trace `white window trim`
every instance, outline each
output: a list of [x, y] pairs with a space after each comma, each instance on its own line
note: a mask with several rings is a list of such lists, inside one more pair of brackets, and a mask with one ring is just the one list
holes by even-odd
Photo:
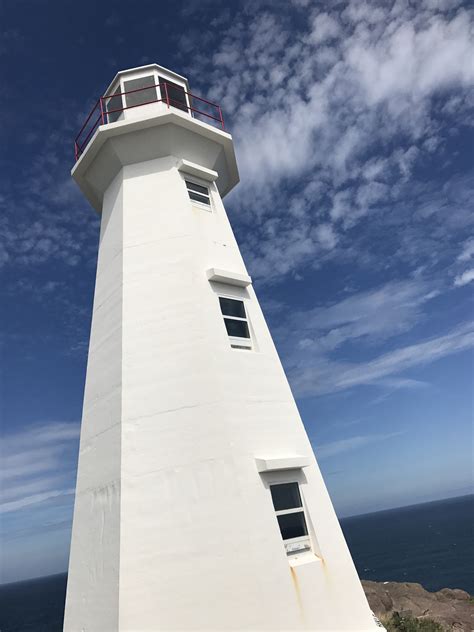
[[[283, 484], [293, 483], [297, 485], [299, 494], [301, 501], [301, 506], [282, 510], [275, 510], [273, 503], [273, 499], [271, 497], [272, 506], [277, 520], [277, 526], [287, 555], [289, 559], [297, 559], [300, 557], [310, 555], [312, 560], [315, 557], [311, 540], [309, 525], [308, 519], [300, 484], [293, 478], [289, 479], [270, 483], [269, 484], [270, 497], [271, 495], [271, 487]], [[292, 514], [295, 513], [303, 513], [304, 518], [307, 531], [307, 535], [284, 539], [280, 531], [280, 526], [278, 520], [278, 516]]]
[[225, 294], [218, 294], [218, 298], [227, 298], [233, 300], [242, 302], [246, 316], [245, 318], [225, 315], [222, 312], [219, 300], [219, 308], [223, 321], [226, 319], [242, 321], [246, 322], [249, 332], [249, 338], [238, 337], [227, 334], [227, 330], [224, 323], [224, 328], [228, 337], [231, 347], [235, 350], [245, 350], [252, 349], [253, 346], [252, 341], [252, 336], [248, 312], [245, 303], [245, 299]]
[[[209, 212], [213, 212], [212, 183], [201, 180], [195, 177], [189, 175], [183, 172], [183, 179], [189, 201], [192, 206], [196, 206]], [[189, 195], [189, 190], [187, 185], [187, 181], [195, 184], [202, 187], [206, 188], [208, 191], [208, 195], [197, 193], [204, 196], [209, 198], [209, 205], [195, 200], [191, 199]]]

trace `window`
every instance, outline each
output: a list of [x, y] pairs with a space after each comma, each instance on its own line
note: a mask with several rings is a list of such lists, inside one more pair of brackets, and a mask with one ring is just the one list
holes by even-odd
[[219, 301], [222, 314], [224, 317], [224, 321], [227, 333], [231, 341], [231, 346], [235, 348], [243, 348], [248, 349], [251, 345], [249, 328], [244, 303], [242, 300], [223, 297], [219, 297]]
[[183, 87], [162, 77], [159, 77], [161, 95], [161, 99], [166, 103], [168, 98], [170, 105], [186, 112], [188, 111], [188, 107], [185, 90]]
[[124, 82], [124, 92], [126, 92], [126, 103], [127, 107], [132, 107], [146, 104], [157, 101], [157, 93], [155, 85], [155, 79], [153, 75], [142, 77]]
[[293, 482], [269, 485], [275, 511], [280, 530], [287, 554], [290, 555], [311, 550], [310, 540], [309, 536], [298, 483]]
[[208, 187], [196, 183], [188, 180], [185, 180], [186, 185], [189, 197], [192, 201], [200, 203], [210, 208], [211, 204], [210, 197], [210, 192]]
[[108, 123], [116, 122], [122, 114], [123, 108], [120, 83], [119, 85], [111, 96], [106, 102], [106, 109], [108, 113]]

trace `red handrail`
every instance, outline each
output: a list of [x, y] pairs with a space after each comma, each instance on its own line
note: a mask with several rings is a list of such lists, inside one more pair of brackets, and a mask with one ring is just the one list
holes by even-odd
[[[123, 92], [104, 95], [98, 99], [76, 137], [74, 141], [75, 160], [77, 161], [81, 155], [95, 132], [100, 125], [108, 124], [108, 115], [149, 104], [162, 102], [167, 104], [167, 108], [176, 107], [172, 104], [176, 103], [178, 108], [191, 113], [191, 115], [200, 115], [219, 123], [221, 128], [225, 129], [223, 116], [221, 107], [214, 103], [203, 98], [190, 93], [183, 89], [181, 93], [188, 97], [186, 104], [169, 97], [168, 86], [172, 87], [176, 89], [176, 85], [172, 85], [165, 82], [160, 82], [154, 85]], [[122, 107], [111, 110], [106, 106], [111, 99], [138, 92], [151, 89], [152, 88], [159, 88], [159, 93], [157, 90], [157, 98], [146, 102], [128, 106], [122, 103]], [[201, 102], [215, 109], [216, 116], [194, 107], [194, 101]], [[89, 128], [88, 126], [95, 112], [99, 113]], [[158, 98], [162, 88], [164, 86], [165, 98]], [[81, 137], [86, 130], [87, 132], [84, 138]]]

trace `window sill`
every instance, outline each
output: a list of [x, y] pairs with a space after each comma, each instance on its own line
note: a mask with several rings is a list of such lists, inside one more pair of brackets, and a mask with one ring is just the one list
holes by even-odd
[[211, 205], [209, 205], [191, 200], [190, 199], [192, 207], [212, 213], [212, 209]]
[[241, 338], [229, 336], [229, 340], [230, 344], [232, 350], [236, 350], [247, 351], [252, 350], [252, 344], [251, 339], [247, 338]]
[[288, 559], [290, 567], [295, 567], [311, 563], [317, 562], [322, 563], [323, 560], [312, 552], [307, 552], [300, 555], [296, 555], [292, 557], [288, 556]]

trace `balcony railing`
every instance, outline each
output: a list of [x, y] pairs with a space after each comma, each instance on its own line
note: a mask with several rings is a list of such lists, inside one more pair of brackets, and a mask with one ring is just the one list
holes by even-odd
[[[116, 121], [123, 111], [156, 103], [163, 103], [169, 108], [173, 107], [188, 113], [192, 116], [199, 119], [203, 118], [206, 121], [225, 130], [222, 111], [220, 106], [207, 100], [190, 93], [173, 84], [169, 84], [164, 81], [153, 85], [124, 92], [110, 94], [102, 96], [98, 99], [75, 139], [74, 146], [75, 160], [78, 160], [98, 127]], [[126, 95], [151, 90], [155, 90], [156, 98], [131, 105], [127, 105]], [[116, 107], [119, 99], [121, 107]], [[176, 96], [185, 98], [175, 99]]]

